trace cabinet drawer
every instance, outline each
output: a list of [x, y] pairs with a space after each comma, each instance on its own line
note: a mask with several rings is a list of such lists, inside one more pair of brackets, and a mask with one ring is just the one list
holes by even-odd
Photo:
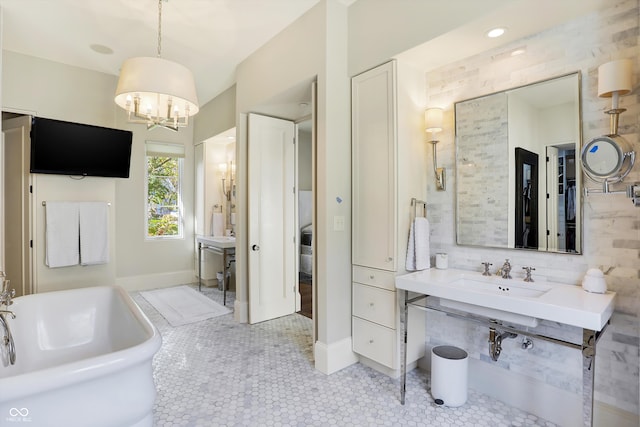
[[395, 330], [396, 306], [396, 292], [357, 283], [353, 283], [353, 292], [352, 299], [353, 315], [382, 325]]
[[396, 331], [374, 323], [363, 320], [357, 317], [352, 317], [353, 325], [353, 351], [390, 368], [395, 369], [396, 337]]
[[353, 281], [390, 290], [395, 291], [395, 273], [393, 272], [378, 270], [366, 267], [353, 265]]

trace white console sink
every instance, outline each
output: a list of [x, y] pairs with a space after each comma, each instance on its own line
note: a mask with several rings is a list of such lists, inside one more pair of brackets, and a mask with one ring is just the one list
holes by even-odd
[[440, 298], [441, 305], [490, 318], [516, 324], [535, 327], [543, 319], [592, 330], [599, 331], [605, 326], [613, 312], [615, 293], [595, 294], [584, 291], [580, 286], [541, 282], [525, 282], [521, 279], [503, 279], [497, 276], [483, 276], [479, 273], [453, 269], [444, 270], [430, 269], [396, 277], [396, 288]]
[[197, 242], [202, 244], [204, 246], [209, 246], [223, 249], [226, 248], [235, 248], [235, 236], [205, 236], [197, 235], [196, 238]]
[[496, 278], [485, 278], [485, 276], [479, 276], [482, 278], [471, 278], [465, 277], [451, 282], [451, 286], [458, 286], [467, 289], [471, 289], [477, 292], [482, 292], [494, 295], [503, 295], [521, 297], [538, 298], [553, 288], [550, 286], [533, 282], [526, 282], [519, 280]]

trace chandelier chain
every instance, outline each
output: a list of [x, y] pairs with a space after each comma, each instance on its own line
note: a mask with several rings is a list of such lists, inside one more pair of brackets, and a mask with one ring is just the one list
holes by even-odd
[[157, 50], [157, 55], [159, 59], [161, 56], [161, 35], [162, 15], [162, 0], [158, 0], [158, 29]]

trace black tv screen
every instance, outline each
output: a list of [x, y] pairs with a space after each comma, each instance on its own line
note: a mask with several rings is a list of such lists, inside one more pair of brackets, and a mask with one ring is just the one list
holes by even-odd
[[127, 178], [129, 174], [132, 140], [132, 132], [128, 131], [37, 117], [33, 117], [31, 129], [31, 149], [30, 172], [35, 173]]

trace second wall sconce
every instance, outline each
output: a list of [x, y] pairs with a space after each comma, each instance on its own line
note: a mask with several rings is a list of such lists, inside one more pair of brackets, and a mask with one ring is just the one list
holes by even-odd
[[440, 141], [436, 140], [435, 134], [442, 131], [443, 127], [443, 110], [440, 108], [428, 108], [425, 112], [425, 131], [431, 133], [431, 140], [429, 141], [432, 145], [433, 149], [433, 164], [436, 181], [436, 189], [443, 192], [446, 188], [445, 178], [446, 178], [445, 168], [439, 167], [437, 165], [437, 154], [436, 145]]

